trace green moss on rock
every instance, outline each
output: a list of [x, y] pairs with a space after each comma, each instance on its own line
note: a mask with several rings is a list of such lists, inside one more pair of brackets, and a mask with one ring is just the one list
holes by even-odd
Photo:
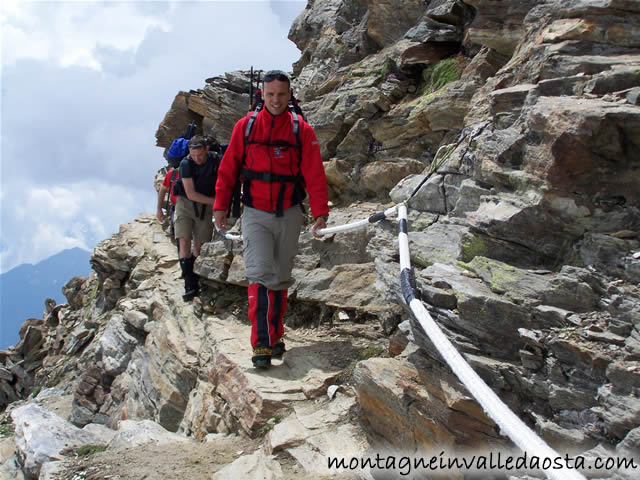
[[76, 451], [77, 456], [89, 456], [101, 452], [105, 451], [108, 447], [105, 445], [100, 445], [89, 444], [79, 447]]
[[479, 237], [473, 236], [466, 240], [462, 245], [462, 260], [465, 262], [469, 262], [478, 256], [486, 256], [489, 252], [489, 247], [486, 241]]

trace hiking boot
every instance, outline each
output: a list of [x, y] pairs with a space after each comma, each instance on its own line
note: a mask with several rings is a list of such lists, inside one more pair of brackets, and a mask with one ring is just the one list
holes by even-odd
[[197, 274], [193, 273], [192, 272], [190, 286], [195, 292], [196, 297], [200, 294], [199, 281], [199, 277]]
[[286, 351], [284, 342], [280, 341], [274, 345], [274, 346], [272, 350], [272, 357], [277, 358], [281, 358], [285, 351]]
[[267, 368], [271, 366], [272, 349], [269, 347], [257, 347], [253, 349], [252, 362], [255, 368]]
[[183, 300], [186, 302], [188, 302], [194, 299], [197, 295], [197, 294], [196, 290], [190, 289], [185, 289], [185, 293], [182, 296]]
[[180, 259], [180, 264], [182, 272], [182, 277], [184, 278], [185, 292], [182, 297], [184, 301], [190, 301], [199, 294], [198, 290], [198, 277], [193, 271], [194, 257], [191, 257], [187, 259]]
[[183, 301], [190, 301], [195, 297], [199, 295], [199, 287], [198, 276], [192, 272], [190, 275], [185, 278], [185, 292], [183, 296]]

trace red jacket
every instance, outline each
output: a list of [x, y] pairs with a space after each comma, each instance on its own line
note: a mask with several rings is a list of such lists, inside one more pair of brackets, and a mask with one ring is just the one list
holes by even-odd
[[[249, 118], [253, 112], [249, 112], [247, 116], [238, 121], [233, 130], [230, 142], [219, 167], [214, 206], [214, 210], [228, 210], [234, 185], [242, 167], [258, 172], [267, 172], [274, 174], [291, 176], [301, 173], [304, 181], [304, 186], [309, 196], [310, 207], [314, 218], [329, 214], [328, 201], [328, 188], [317, 138], [311, 126], [299, 117], [302, 160], [299, 159], [299, 149], [292, 147], [280, 147], [254, 143], [246, 145], [246, 158], [243, 166], [244, 135]], [[274, 117], [264, 107], [257, 115], [252, 128], [249, 141], [254, 142], [274, 143], [279, 140], [295, 145], [297, 140], [293, 132], [293, 117], [289, 111]], [[276, 204], [282, 183], [276, 182], [271, 183], [260, 180], [250, 180], [250, 194], [254, 208], [274, 213], [276, 209]], [[294, 187], [292, 183], [285, 183], [284, 209], [290, 207]]]

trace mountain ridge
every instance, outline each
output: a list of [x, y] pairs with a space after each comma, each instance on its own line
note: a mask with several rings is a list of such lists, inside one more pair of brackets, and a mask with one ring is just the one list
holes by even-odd
[[19, 339], [18, 333], [24, 321], [30, 318], [41, 318], [45, 308], [44, 303], [46, 298], [52, 298], [58, 303], [67, 303], [61, 288], [74, 276], [87, 276], [91, 271], [89, 261], [92, 252], [76, 247], [57, 253], [35, 264], [21, 264], [0, 275], [1, 306], [0, 319], [2, 326], [0, 333], [0, 350], [15, 344]]

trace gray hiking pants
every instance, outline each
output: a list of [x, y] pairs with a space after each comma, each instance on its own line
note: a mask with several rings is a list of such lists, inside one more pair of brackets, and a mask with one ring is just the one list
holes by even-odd
[[271, 213], [245, 206], [242, 219], [243, 255], [245, 266], [245, 275], [250, 284], [258, 283], [272, 290], [285, 290], [295, 283], [291, 275], [295, 256], [298, 250], [298, 239], [301, 231], [304, 215], [299, 205], [295, 205], [285, 210], [282, 217], [277, 217]]

